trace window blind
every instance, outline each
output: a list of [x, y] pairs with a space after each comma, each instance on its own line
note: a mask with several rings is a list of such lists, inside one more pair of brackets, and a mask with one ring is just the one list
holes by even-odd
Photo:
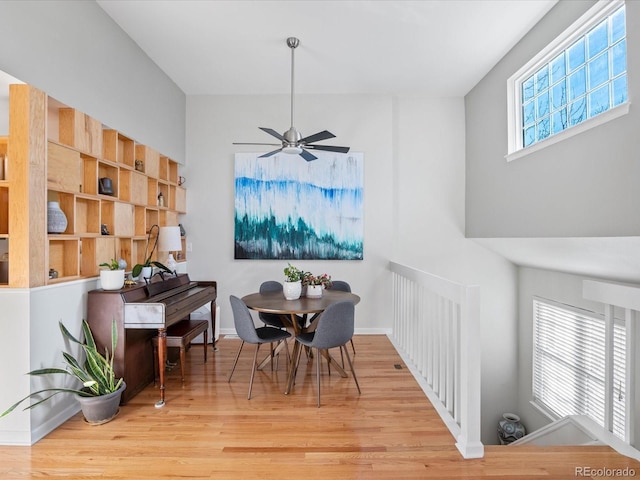
[[[533, 397], [535, 402], [559, 418], [569, 415], [587, 415], [604, 427], [605, 411], [605, 321], [602, 315], [544, 299], [536, 298], [533, 303], [534, 321]], [[625, 331], [623, 322], [615, 319], [613, 333], [613, 385], [614, 391], [613, 414], [613, 433], [624, 440], [625, 410]]]

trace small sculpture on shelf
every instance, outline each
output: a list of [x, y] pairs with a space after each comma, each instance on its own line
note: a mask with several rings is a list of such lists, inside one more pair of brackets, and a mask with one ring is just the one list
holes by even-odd
[[114, 193], [113, 184], [111, 179], [107, 177], [103, 177], [99, 179], [99, 183], [98, 185], [100, 194], [109, 195], [114, 195]]

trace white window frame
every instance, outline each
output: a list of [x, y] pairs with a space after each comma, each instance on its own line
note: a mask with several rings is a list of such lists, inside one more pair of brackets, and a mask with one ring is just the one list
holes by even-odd
[[550, 62], [552, 59], [621, 6], [625, 4], [624, 0], [601, 0], [590, 9], [539, 53], [507, 80], [508, 134], [508, 152], [505, 157], [507, 161], [511, 161], [542, 149], [568, 138], [627, 114], [629, 110], [629, 100], [598, 115], [537, 142], [527, 147], [523, 147], [522, 132], [522, 108], [520, 95], [522, 83], [546, 63]]
[[[607, 340], [606, 335], [606, 321], [604, 315], [570, 305], [565, 304], [545, 298], [534, 296], [532, 305], [533, 319], [532, 374], [532, 397], [531, 404], [552, 420], [557, 420], [561, 418], [543, 400], [536, 397], [536, 347], [538, 323], [536, 312], [536, 304], [541, 304], [548, 308], [559, 309], [567, 313], [589, 318], [603, 322], [603, 345]], [[624, 440], [626, 427], [624, 423], [628, 421], [625, 412], [625, 403], [613, 405], [615, 419], [611, 418], [612, 433], [618, 437]], [[628, 397], [622, 385], [617, 386], [611, 383], [615, 377], [624, 379], [625, 372], [615, 371], [612, 364], [612, 372], [605, 370], [605, 374], [603, 389], [607, 391], [609, 383], [616, 393], [621, 395], [620, 401], [626, 402]], [[626, 335], [625, 326], [625, 321], [612, 317], [616, 330], [610, 333], [615, 336], [617, 331], [618, 335]], [[625, 341], [621, 345], [618, 337], [617, 348], [612, 344], [615, 353], [624, 355], [625, 349]], [[607, 405], [603, 404], [603, 424], [596, 418], [590, 417], [606, 429]], [[623, 361], [618, 367], [626, 371], [627, 365]], [[607, 375], [614, 375], [608, 382]], [[578, 412], [572, 412], [569, 414], [578, 414]], [[603, 392], [604, 398], [607, 392]]]

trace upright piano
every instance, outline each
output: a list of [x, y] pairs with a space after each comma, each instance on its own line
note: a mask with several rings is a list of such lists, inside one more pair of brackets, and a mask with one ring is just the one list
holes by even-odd
[[[215, 318], [217, 287], [216, 281], [190, 281], [188, 274], [179, 274], [162, 280], [155, 276], [152, 283], [126, 286], [119, 290], [110, 291], [101, 289], [91, 290], [88, 295], [87, 320], [92, 330], [98, 348], [103, 352], [105, 347], [111, 348], [111, 324], [115, 320], [118, 337], [114, 358], [114, 369], [118, 377], [123, 377], [127, 387], [123, 393], [121, 403], [124, 404], [154, 380], [153, 352], [152, 337], [159, 336], [158, 355], [161, 400], [155, 406], [164, 406], [164, 377], [166, 354], [166, 328], [184, 318], [205, 304], [210, 303], [211, 321], [215, 332]], [[212, 331], [210, 337], [215, 344], [215, 338]]]

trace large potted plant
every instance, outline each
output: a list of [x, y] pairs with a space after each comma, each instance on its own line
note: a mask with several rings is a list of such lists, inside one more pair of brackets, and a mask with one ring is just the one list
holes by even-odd
[[46, 388], [32, 393], [20, 400], [0, 414], [0, 418], [10, 413], [23, 402], [33, 397], [38, 400], [24, 408], [24, 410], [33, 408], [58, 394], [66, 392], [74, 394], [81, 405], [82, 412], [87, 422], [94, 424], [101, 424], [109, 421], [118, 413], [121, 395], [126, 387], [123, 378], [116, 378], [113, 366], [113, 356], [117, 343], [117, 332], [115, 321], [112, 322], [111, 341], [111, 352], [106, 347], [104, 355], [98, 351], [88, 323], [83, 318], [82, 325], [83, 341], [76, 339], [60, 321], [59, 325], [63, 336], [71, 342], [80, 345], [85, 354], [86, 358], [83, 363], [67, 352], [62, 352], [67, 368], [47, 368], [34, 370], [27, 373], [34, 376], [56, 374], [68, 375], [76, 378], [82, 385], [81, 389], [58, 387]]

